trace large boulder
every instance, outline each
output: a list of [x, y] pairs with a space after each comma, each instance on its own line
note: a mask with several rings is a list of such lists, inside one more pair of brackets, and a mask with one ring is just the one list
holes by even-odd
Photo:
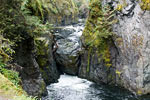
[[81, 36], [83, 28], [83, 25], [75, 25], [73, 26], [66, 26], [59, 30], [57, 35], [56, 33], [56, 36], [57, 50], [55, 54], [55, 57], [58, 67], [62, 72], [73, 75], [77, 75], [78, 71], [78, 66], [80, 61], [79, 60], [79, 51], [81, 50], [81, 46], [79, 37]]

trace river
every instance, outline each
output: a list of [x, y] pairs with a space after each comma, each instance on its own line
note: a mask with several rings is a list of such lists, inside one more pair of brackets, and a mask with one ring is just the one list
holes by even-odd
[[[58, 83], [54, 83], [48, 86], [47, 87], [48, 92], [48, 96], [44, 98], [41, 99], [44, 100], [150, 100], [150, 97], [144, 96], [146, 97], [138, 97], [134, 95], [130, 92], [124, 89], [118, 87], [101, 84], [98, 85], [85, 79], [78, 78], [77, 76], [72, 76], [64, 74], [65, 75], [61, 75], [59, 81], [58, 79]], [[56, 57], [57, 63], [58, 63], [65, 66], [65, 64], [68, 65], [72, 64], [73, 61], [68, 58], [70, 58], [69, 56], [79, 56], [77, 55], [81, 48], [80, 39], [82, 32], [84, 28], [84, 24], [81, 19], [78, 24], [75, 25], [65, 26], [64, 29], [59, 32], [58, 36], [56, 35], [58, 39], [57, 40], [58, 47], [57, 51], [56, 51], [59, 56]], [[63, 67], [64, 71], [65, 73], [65, 71], [69, 73], [67, 68]], [[64, 56], [65, 55], [66, 55], [68, 56]]]
[[122, 89], [118, 87], [111, 86], [100, 84], [102, 85], [98, 85], [85, 79], [78, 78], [77, 76], [72, 76], [64, 74], [65, 75], [61, 75], [61, 76], [58, 83], [56, 83], [52, 84], [47, 87], [48, 91], [48, 96], [42, 99], [43, 100], [150, 100], [149, 97], [138, 97], [132, 94], [128, 91], [124, 89]]

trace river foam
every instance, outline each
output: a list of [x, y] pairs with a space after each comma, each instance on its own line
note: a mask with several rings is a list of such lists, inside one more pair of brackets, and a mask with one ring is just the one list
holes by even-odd
[[[59, 80], [58, 83], [54, 83], [48, 86], [47, 88], [48, 92], [48, 96], [42, 99], [43, 100], [139, 100], [132, 94], [130, 92], [123, 89], [117, 87], [113, 87], [106, 85], [98, 85], [85, 79], [78, 78], [77, 76], [72, 76], [64, 74], [65, 75], [61, 75]], [[142, 100], [146, 100], [148, 99], [144, 99]]]

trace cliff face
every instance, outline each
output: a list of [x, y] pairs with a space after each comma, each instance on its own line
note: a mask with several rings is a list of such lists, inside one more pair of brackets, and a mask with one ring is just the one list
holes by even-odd
[[[0, 29], [2, 29], [2, 35], [8, 39], [16, 45], [12, 47], [15, 51], [16, 52], [13, 57], [13, 63], [15, 63], [17, 71], [19, 71], [19, 74], [22, 80], [22, 84], [23, 88], [29, 95], [36, 96], [46, 95], [47, 91], [46, 90], [46, 85], [49, 85], [50, 83], [57, 82], [58, 77], [59, 79], [59, 74], [53, 54], [56, 51], [54, 38], [54, 34], [50, 33], [51, 30], [51, 33], [53, 29], [52, 27], [64, 25], [72, 24], [76, 23], [79, 15], [79, 10], [74, 0], [22, 0], [24, 1], [14, 0], [11, 1], [7, 0], [1, 0], [0, 7], [0, 8], [4, 8], [0, 11], [1, 18], [0, 25], [1, 25]], [[76, 64], [76, 58], [72, 58], [74, 62], [73, 61], [73, 65], [71, 61], [71, 63], [73, 67], [75, 62]], [[87, 12], [86, 12], [82, 15], [84, 16]], [[88, 6], [84, 7], [82, 8], [88, 8], [86, 7]], [[78, 73], [73, 71], [72, 71], [74, 73]], [[51, 25], [49, 24], [53, 24], [53, 26]], [[73, 48], [74, 44], [72, 44]], [[71, 58], [67, 58], [67, 60], [69, 59]], [[66, 34], [65, 31], [64, 34]], [[70, 51], [71, 52], [74, 50]]]
[[[14, 44], [12, 47], [7, 48], [10, 49], [14, 49], [16, 53], [15, 53], [13, 57], [11, 54], [7, 54], [13, 58], [13, 61], [5, 62], [5, 65], [6, 64], [10, 64], [10, 62], [16, 63], [15, 64], [15, 68], [19, 73], [21, 77], [22, 81], [22, 86], [24, 90], [28, 92], [28, 94], [32, 95], [37, 96], [45, 95], [47, 93], [46, 90], [46, 86], [44, 81], [41, 76], [41, 74], [39, 70], [39, 66], [36, 61], [35, 59], [34, 48], [34, 39], [30, 34], [28, 30], [29, 30], [30, 25], [26, 23], [27, 24], [23, 23], [26, 22], [25, 18], [21, 12], [20, 8], [21, 6], [21, 5], [20, 1], [14, 0], [8, 1], [10, 0], [1, 0], [0, 7], [0, 15], [1, 19], [0, 24], [0, 31], [1, 29], [0, 35], [1, 35], [10, 41], [6, 43], [9, 44], [10, 42]], [[1, 46], [1, 50], [3, 51], [4, 49], [2, 50], [2, 44]], [[8, 77], [13, 77], [13, 75], [12, 75]], [[16, 81], [14, 78], [14, 82]], [[0, 62], [3, 63], [4, 63], [4, 62]], [[2, 57], [1, 59], [3, 59]], [[2, 42], [2, 39], [1, 40]]]
[[[117, 13], [117, 17], [119, 20], [119, 22], [117, 24], [113, 25], [113, 32], [119, 37], [115, 38], [114, 37], [115, 44], [118, 50], [119, 54], [119, 58], [117, 62], [116, 63], [116, 68], [120, 73], [121, 71], [121, 75], [120, 79], [123, 86], [137, 93], [142, 94], [150, 93], [150, 81], [149, 77], [150, 77], [149, 71], [150, 73], [149, 58], [149, 43], [150, 25], [149, 20], [150, 22], [150, 11], [148, 11], [148, 6], [149, 8], [150, 4], [146, 3], [145, 2], [144, 0], [141, 2], [139, 1], [127, 0], [121, 3], [124, 6], [121, 11]], [[116, 2], [112, 2], [114, 6], [117, 6]], [[119, 82], [119, 80], [116, 81]], [[148, 1], [150, 0], [146, 0]]]
[[[82, 45], [83, 47], [81, 57], [81, 65], [79, 69], [79, 76], [94, 81], [98, 83], [103, 82], [108, 84], [113, 83], [115, 83], [115, 77], [116, 79], [115, 73], [115, 69], [112, 64], [112, 62], [115, 62], [115, 58], [117, 53], [115, 46], [111, 37], [112, 37], [112, 32], [111, 23], [113, 23], [116, 21], [114, 20], [112, 21], [113, 13], [108, 5], [104, 8], [101, 1], [100, 0], [90, 1], [90, 12], [86, 23], [85, 28], [83, 32], [82, 39]], [[111, 15], [112, 17], [110, 17]]]
[[16, 67], [17, 69], [21, 69], [19, 71], [22, 81], [22, 86], [25, 91], [30, 95], [37, 96], [45, 95], [47, 93], [46, 88], [46, 86], [44, 80], [42, 78], [39, 68], [39, 66], [35, 59], [34, 50], [35, 45], [34, 47], [34, 45], [33, 38], [29, 37], [30, 38], [27, 38], [18, 44], [18, 47], [15, 49], [16, 53], [14, 59], [15, 57], [15, 61], [18, 65]]
[[[47, 24], [43, 24], [46, 18], [46, 15], [43, 13], [49, 12], [47, 16], [51, 17], [53, 20], [53, 16], [54, 18], [54, 22], [47, 20], [45, 21], [49, 21], [49, 23], [56, 23], [55, 26], [58, 24], [56, 20], [55, 19], [58, 19], [58, 15], [61, 17], [60, 13], [53, 13], [51, 6], [47, 7], [46, 9], [46, 5], [48, 1], [36, 0], [22, 0], [24, 1], [16, 0], [1, 0], [0, 3], [0, 13], [1, 17], [0, 26], [0, 31], [1, 29], [0, 35], [1, 35], [7, 39], [13, 44], [11, 48], [10, 46], [7, 50], [14, 49], [15, 53], [13, 57], [12, 55], [13, 60], [7, 63], [10, 64], [10, 62], [16, 63], [15, 64], [16, 68], [15, 68], [19, 73], [20, 76], [22, 80], [22, 84], [23, 88], [29, 95], [36, 96], [46, 95], [47, 91], [46, 90], [46, 84], [49, 84], [53, 82], [57, 82], [58, 77], [59, 79], [59, 74], [57, 70], [55, 62], [53, 58], [53, 48], [52, 48], [54, 43], [52, 35], [50, 32], [49, 26]], [[63, 19], [62, 17], [61, 20], [62, 22], [64, 17], [65, 18], [71, 17], [68, 23], [71, 23], [73, 15], [75, 15], [76, 17], [77, 12], [75, 8], [74, 2], [71, 0], [66, 0], [66, 2], [63, 1], [65, 0], [60, 1], [64, 4], [67, 4], [67, 6], [62, 5], [62, 4], [58, 5], [58, 0], [57, 1], [57, 6], [56, 6], [52, 4], [56, 4], [56, 2], [49, 0], [52, 2], [48, 3], [54, 6], [52, 7], [58, 7], [59, 11], [62, 15], [64, 13]], [[37, 37], [40, 38], [44, 38], [44, 41], [38, 40], [36, 40]], [[38, 43], [36, 44], [35, 45], [35, 40]], [[8, 56], [11, 56], [11, 52], [10, 55]], [[61, 10], [66, 10], [64, 11]], [[45, 33], [50, 33], [48, 34]], [[44, 35], [41, 34], [46, 34]]]
[[[88, 25], [85, 29], [83, 36], [83, 44], [85, 51], [85, 53], [83, 53], [82, 62], [79, 76], [92, 79], [96, 78], [96, 82], [98, 83], [100, 82], [117, 84], [126, 88], [138, 94], [145, 94], [150, 93], [149, 84], [150, 86], [149, 75], [150, 70], [149, 61], [149, 44], [150, 22], [149, 24], [150, 18], [150, 12], [148, 8], [149, 8], [149, 3], [145, 1], [122, 0], [113, 0], [103, 1], [98, 0], [94, 1], [91, 1], [92, 7], [91, 5], [90, 13], [87, 24]], [[102, 52], [96, 52], [96, 50], [93, 50], [90, 54], [90, 48], [89, 50], [91, 44], [87, 44], [87, 40], [89, 40], [88, 34], [89, 36], [90, 32], [92, 34], [96, 34], [93, 30], [93, 26], [96, 31], [95, 27], [100, 27], [101, 20], [97, 18], [101, 18], [104, 17], [98, 14], [94, 16], [92, 14], [95, 12], [100, 12], [100, 9], [103, 9], [107, 4], [111, 7], [111, 11], [115, 11], [113, 15], [116, 15], [113, 18], [114, 20], [118, 19], [118, 22], [112, 23], [111, 24], [111, 29], [110, 31], [108, 26], [106, 29], [110, 32], [108, 33], [113, 32], [110, 36], [111, 37], [102, 37], [102, 36], [98, 39], [93, 38], [96, 40], [104, 40], [103, 43], [106, 42], [105, 46], [108, 47], [108, 49], [106, 49]], [[104, 46], [96, 47], [96, 41], [92, 43], [95, 45], [93, 47], [99, 48], [104, 47]], [[94, 4], [94, 2], [101, 3], [101, 6], [98, 7], [98, 5]], [[105, 34], [107, 33], [103, 34], [105, 32], [99, 31], [98, 34], [100, 34], [107, 35]], [[101, 44], [101, 41], [98, 41], [98, 44]], [[112, 38], [111, 43], [107, 42], [111, 40]], [[102, 53], [107, 51], [108, 50], [108, 53]], [[108, 61], [110, 65], [108, 67]], [[105, 16], [106, 19], [108, 17], [106, 16]], [[89, 60], [87, 59], [85, 58], [89, 58]], [[103, 59], [101, 60], [98, 59]]]

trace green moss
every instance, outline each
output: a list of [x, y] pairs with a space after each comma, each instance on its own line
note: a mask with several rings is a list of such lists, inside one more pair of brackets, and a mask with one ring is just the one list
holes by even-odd
[[[108, 80], [111, 80], [113, 82], [114, 79], [115, 81], [115, 76], [111, 74], [108, 74]], [[110, 84], [110, 83], [109, 82], [109, 84]]]
[[79, 10], [78, 12], [78, 8], [75, 2], [73, 1], [75, 0], [43, 0], [43, 2], [44, 8], [48, 10], [48, 12], [46, 12], [48, 19], [50, 22], [50, 23], [54, 24], [63, 22], [61, 21], [65, 19], [62, 18], [70, 19], [69, 18], [71, 19], [71, 17], [73, 21], [74, 20], [78, 17], [75, 16], [78, 16]]
[[7, 79], [4, 75], [0, 74], [0, 93], [1, 91], [0, 95], [5, 98], [9, 99], [18, 100], [38, 100], [36, 98], [28, 97], [26, 93], [24, 93], [26, 92], [21, 89], [23, 88], [19, 88], [14, 85], [11, 81]]
[[117, 10], [120, 11], [122, 11], [123, 7], [123, 5], [119, 4], [117, 6]]
[[92, 50], [92, 48], [90, 48], [88, 52], [88, 59], [87, 72], [91, 71], [90, 70], [90, 58]]
[[142, 10], [150, 10], [150, 0], [140, 0], [142, 1], [141, 6]]
[[40, 58], [42, 59], [38, 58], [38, 62], [39, 66], [46, 66], [47, 62], [48, 59], [44, 58]]
[[[7, 69], [7, 65], [1, 62], [0, 63], [0, 73], [2, 74], [12, 82], [16, 87], [20, 87], [21, 80], [19, 76], [19, 73], [13, 70], [11, 70]], [[14, 67], [14, 66], [13, 65], [13, 67]]]
[[120, 0], [118, 5], [117, 6], [116, 10], [118, 11], [122, 11], [123, 8], [127, 6], [127, 4], [126, 0]]
[[142, 93], [142, 90], [137, 90], [137, 94], [140, 95], [142, 95], [143, 91]]
[[41, 86], [39, 91], [41, 92], [39, 93], [43, 93], [45, 91], [46, 87], [46, 85], [44, 81], [42, 81]]
[[119, 70], [116, 70], [116, 74], [120, 77], [121, 73]]
[[[89, 16], [86, 23], [85, 29], [84, 29], [82, 38], [84, 43], [85, 47], [90, 48], [97, 48], [97, 52], [100, 57], [101, 55], [104, 61], [106, 66], [108, 67], [112, 66], [110, 62], [111, 62], [110, 59], [109, 45], [111, 44], [111, 36], [113, 35], [112, 30], [112, 29], [111, 25], [117, 22], [118, 21], [113, 18], [114, 16], [114, 11], [111, 10], [109, 5], [102, 6], [101, 2], [103, 2], [100, 0], [91, 0], [90, 3], [90, 7], [89, 5], [90, 11]], [[92, 49], [89, 49], [89, 53], [91, 50]], [[89, 57], [88, 58], [89, 60]]]
[[49, 44], [50, 40], [48, 38], [44, 37], [40, 37], [35, 39], [36, 48], [37, 52], [36, 50], [37, 54], [37, 61], [41, 69], [42, 68], [47, 66], [48, 58], [49, 53], [48, 55], [49, 49]]

